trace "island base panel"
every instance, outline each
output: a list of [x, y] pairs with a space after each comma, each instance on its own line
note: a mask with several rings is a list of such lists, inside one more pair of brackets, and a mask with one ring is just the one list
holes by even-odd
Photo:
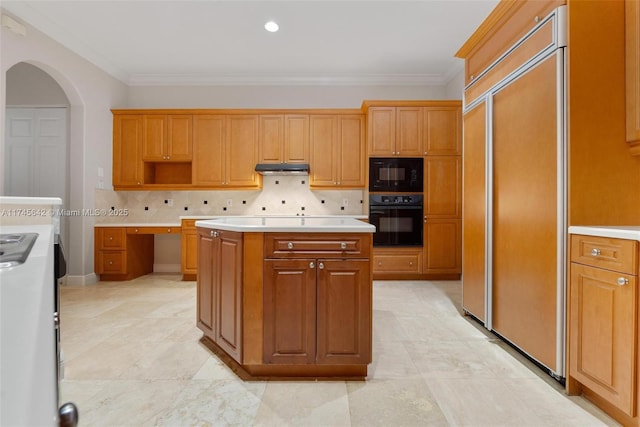
[[203, 345], [212, 352], [236, 374], [240, 378], [245, 381], [280, 380], [320, 380], [329, 381], [333, 380], [342, 381], [348, 380], [355, 381], [363, 381], [367, 375], [367, 365], [286, 365], [282, 364], [274, 365], [257, 364], [247, 365], [240, 364], [232, 358], [214, 342], [205, 335], [199, 340]]

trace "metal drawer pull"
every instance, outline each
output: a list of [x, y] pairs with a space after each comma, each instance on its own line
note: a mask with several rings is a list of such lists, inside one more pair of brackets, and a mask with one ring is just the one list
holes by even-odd
[[595, 248], [594, 247], [591, 251], [591, 255], [594, 256], [598, 256], [602, 253], [601, 252], [599, 249]]
[[347, 244], [345, 242], [341, 242], [340, 245], [341, 249], [345, 249], [347, 248]]
[[320, 261], [318, 268], [320, 269], [324, 269], [324, 264], [321, 262]]
[[210, 233], [211, 236], [214, 237], [218, 237], [219, 235], [220, 234], [216, 231], [213, 231], [213, 229]]
[[629, 283], [628, 279], [627, 279], [623, 277], [619, 277], [617, 280], [617, 285], [623, 286]]
[[292, 249], [294, 245], [292, 242], [290, 242], [287, 244], [287, 248], [289, 249]]
[[309, 265], [309, 267], [313, 269], [314, 267], [315, 269], [315, 264], [312, 262], [310, 262]]

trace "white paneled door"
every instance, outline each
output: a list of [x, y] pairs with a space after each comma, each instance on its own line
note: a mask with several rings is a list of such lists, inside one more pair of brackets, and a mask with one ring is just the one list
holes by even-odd
[[60, 197], [63, 201], [67, 202], [67, 145], [68, 137], [67, 122], [67, 108], [19, 108], [7, 107], [6, 114], [4, 196]]

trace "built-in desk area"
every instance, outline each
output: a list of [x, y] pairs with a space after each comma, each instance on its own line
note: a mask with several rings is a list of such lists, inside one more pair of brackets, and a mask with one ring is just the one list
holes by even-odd
[[181, 234], [181, 223], [163, 223], [161, 224], [100, 224], [95, 227], [94, 255], [95, 272], [100, 275], [100, 281], [116, 281], [129, 280], [153, 272], [154, 254], [154, 235], [159, 234]]

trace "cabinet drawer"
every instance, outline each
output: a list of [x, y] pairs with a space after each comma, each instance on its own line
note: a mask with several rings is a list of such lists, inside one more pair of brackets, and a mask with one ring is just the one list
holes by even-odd
[[638, 260], [637, 241], [631, 240], [610, 238], [582, 235], [571, 235], [571, 261], [582, 264], [606, 269], [633, 275], [638, 275]]
[[361, 235], [345, 234], [323, 233], [305, 233], [301, 237], [294, 234], [272, 234], [268, 233], [265, 237], [265, 256], [268, 258], [285, 258], [314, 257], [319, 256], [327, 258], [361, 258], [368, 257], [370, 253], [371, 243], [371, 235], [367, 233]]
[[374, 273], [421, 273], [422, 267], [422, 259], [421, 254], [417, 253], [418, 254], [375, 254], [373, 258], [373, 269]]
[[180, 234], [182, 228], [178, 227], [163, 227], [159, 226], [157, 227], [151, 226], [153, 227], [127, 227], [127, 234]]
[[124, 250], [126, 247], [126, 233], [124, 227], [104, 227], [102, 228], [96, 228], [96, 233], [97, 239], [99, 243], [99, 249], [104, 250]]
[[103, 251], [98, 253], [97, 265], [98, 267], [96, 272], [99, 274], [126, 274], [126, 258], [125, 256], [126, 252], [122, 251]]

